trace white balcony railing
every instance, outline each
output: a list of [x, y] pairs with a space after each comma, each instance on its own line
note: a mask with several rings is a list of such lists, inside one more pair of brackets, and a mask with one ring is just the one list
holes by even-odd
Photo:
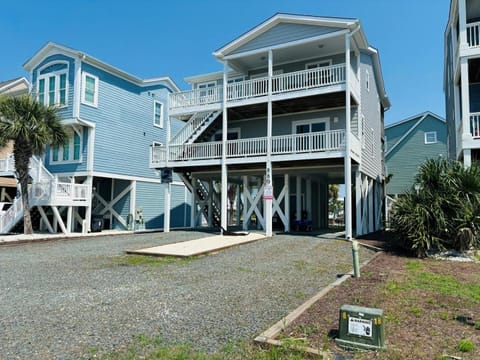
[[471, 133], [473, 137], [477, 139], [480, 138], [480, 112], [478, 113], [471, 113], [470, 116], [470, 123]]
[[[271, 137], [271, 153], [273, 156], [278, 155], [282, 155], [328, 151], [336, 151], [345, 149], [345, 129], [301, 134], [275, 136]], [[220, 159], [222, 156], [222, 141], [213, 142], [173, 145], [169, 145], [169, 152], [168, 161], [175, 162], [198, 160]], [[229, 140], [227, 143], [226, 153], [227, 159], [244, 157], [243, 158], [267, 155], [268, 147], [268, 137], [260, 137], [247, 139]], [[167, 159], [167, 154], [166, 147], [151, 146], [151, 164], [153, 167], [158, 166], [164, 166]]]
[[[338, 64], [329, 66], [275, 75], [272, 78], [272, 92], [274, 95], [296, 91], [340, 84], [345, 82], [345, 64]], [[169, 105], [170, 109], [176, 109], [189, 107], [215, 104], [219, 104], [223, 99], [223, 85], [213, 87], [191, 90], [178, 93], [169, 94]], [[268, 95], [268, 77], [247, 80], [231, 83], [227, 85], [227, 101], [237, 101]]]
[[0, 159], [0, 172], [11, 172], [15, 171], [15, 163], [14, 159], [13, 154], [10, 154], [9, 156], [3, 159]]
[[473, 23], [468, 23], [466, 27], [467, 38], [467, 42], [470, 48], [480, 47], [480, 22], [475, 22]]
[[10, 231], [12, 227], [15, 222], [23, 213], [23, 206], [21, 197], [16, 197], [13, 202], [11, 206], [6, 211], [0, 212], [0, 234]]

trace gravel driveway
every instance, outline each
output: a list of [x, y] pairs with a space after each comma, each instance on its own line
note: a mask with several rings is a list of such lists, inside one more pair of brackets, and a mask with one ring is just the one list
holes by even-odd
[[[270, 239], [259, 241], [189, 261], [176, 261], [159, 266], [128, 263], [123, 251], [202, 237], [211, 235], [202, 232], [177, 231], [166, 234], [159, 233], [113, 236], [0, 247], [0, 359], [24, 359], [77, 358], [94, 348], [109, 351], [127, 345], [138, 334], [159, 335], [167, 342], [190, 342], [196, 348], [212, 351], [219, 349], [231, 341], [252, 339], [335, 279], [337, 275], [351, 270], [351, 248], [349, 243], [322, 236], [277, 235]], [[361, 261], [367, 260], [374, 253], [361, 248]]]

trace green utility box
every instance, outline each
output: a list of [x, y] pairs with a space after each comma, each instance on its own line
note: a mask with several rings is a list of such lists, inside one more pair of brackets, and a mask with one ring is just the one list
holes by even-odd
[[385, 336], [384, 329], [384, 321], [383, 310], [379, 309], [348, 305], [343, 305], [340, 310], [339, 325], [339, 336], [335, 340], [338, 345], [344, 348], [353, 349], [358, 349], [375, 350], [383, 348]]

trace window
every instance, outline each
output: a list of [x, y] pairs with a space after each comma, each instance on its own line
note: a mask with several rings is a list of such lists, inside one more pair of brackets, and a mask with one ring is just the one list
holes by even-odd
[[82, 144], [82, 133], [83, 133], [81, 128], [76, 128], [67, 132], [69, 137], [65, 143], [60, 146], [56, 146], [51, 148], [51, 163], [57, 163], [81, 162]]
[[98, 91], [99, 81], [98, 77], [84, 72], [82, 74], [82, 86], [81, 99], [82, 103], [91, 106], [98, 107]]
[[67, 92], [68, 88], [67, 79], [68, 64], [54, 64], [40, 70], [37, 82], [37, 98], [40, 103], [49, 106], [63, 106], [67, 105]]
[[154, 100], [154, 126], [156, 126], [162, 128], [163, 128], [163, 105], [161, 102]]
[[425, 144], [432, 144], [437, 143], [437, 132], [435, 131], [431, 132], [425, 132], [424, 139]]

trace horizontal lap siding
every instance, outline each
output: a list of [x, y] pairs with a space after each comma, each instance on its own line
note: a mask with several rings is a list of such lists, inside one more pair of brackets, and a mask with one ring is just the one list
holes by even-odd
[[[155, 88], [142, 88], [86, 64], [82, 64], [82, 70], [99, 77], [99, 85], [98, 108], [94, 108], [86, 105], [81, 105], [81, 115], [82, 119], [96, 122], [94, 166], [95, 171], [112, 173], [125, 175], [158, 178], [149, 167], [149, 148], [153, 141], [164, 143], [166, 139], [167, 103], [168, 89], [160, 85]], [[154, 100], [164, 103], [163, 109], [164, 128], [153, 127], [153, 118]]]
[[[381, 112], [379, 94], [376, 83], [375, 74], [373, 70], [372, 59], [370, 55], [361, 53], [360, 77], [361, 97], [361, 111], [364, 116], [363, 137], [363, 146], [361, 154], [361, 158], [360, 171], [372, 178], [375, 179], [383, 175], [382, 162], [383, 153], [381, 141], [383, 125]], [[370, 90], [367, 92], [366, 81], [366, 72], [368, 71], [370, 79]]]
[[422, 117], [418, 117], [411, 120], [385, 129], [386, 143], [386, 152], [390, 150], [420, 119]]
[[[143, 207], [143, 216], [146, 229], [158, 229], [164, 227], [165, 196], [165, 191], [166, 185], [142, 182], [137, 182], [136, 189], [136, 207]], [[189, 201], [190, 197], [187, 190], [187, 203], [185, 203], [185, 194], [186, 188], [182, 185], [171, 185], [171, 219], [170, 224], [172, 228], [189, 226], [190, 218], [190, 206]]]
[[290, 23], [281, 23], [276, 25], [262, 34], [235, 50], [232, 54], [235, 54], [262, 48], [286, 43], [318, 36], [340, 30], [341, 28], [321, 26], [310, 25]]
[[[412, 188], [415, 182], [414, 179], [419, 167], [425, 160], [440, 157], [446, 158], [447, 154], [446, 124], [428, 115], [401, 143], [390, 152], [386, 158], [386, 163], [388, 174], [394, 174], [387, 185], [387, 194], [400, 194]], [[437, 143], [433, 144], [425, 144], [425, 132], [430, 132], [437, 131]]]

